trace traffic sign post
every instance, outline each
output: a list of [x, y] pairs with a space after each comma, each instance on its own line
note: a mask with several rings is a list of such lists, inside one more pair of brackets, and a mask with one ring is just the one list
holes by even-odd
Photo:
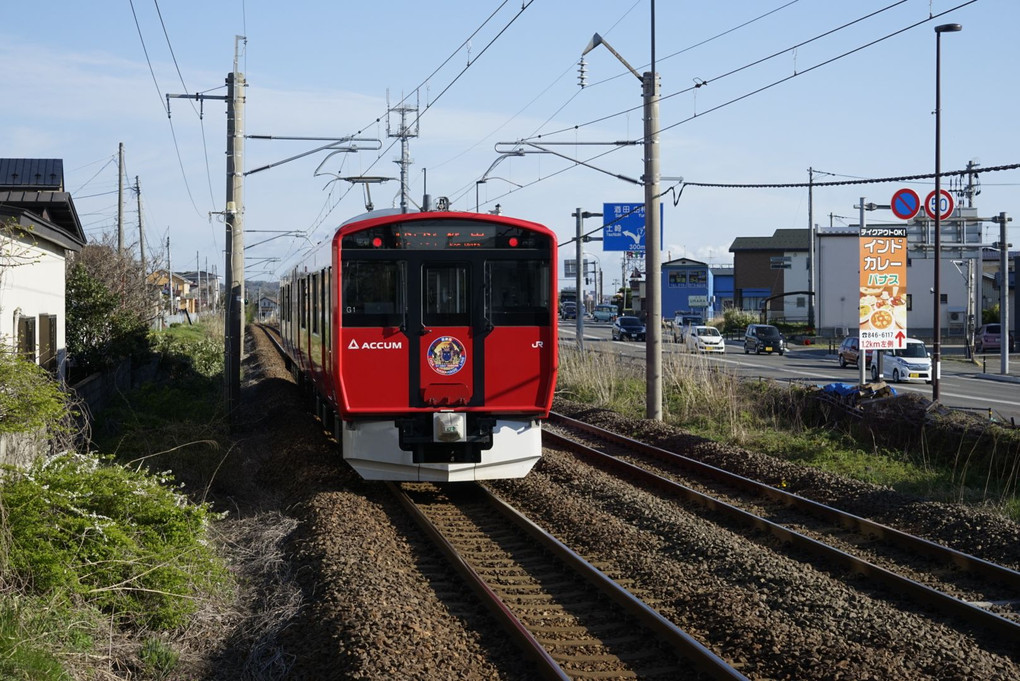
[[[938, 204], [939, 219], [943, 220], [949, 218], [952, 214], [955, 208], [954, 201], [951, 194], [948, 190], [940, 189], [939, 194], [940, 198]], [[926, 197], [924, 207], [927, 215], [932, 219], [936, 219], [936, 193], [933, 189]]]

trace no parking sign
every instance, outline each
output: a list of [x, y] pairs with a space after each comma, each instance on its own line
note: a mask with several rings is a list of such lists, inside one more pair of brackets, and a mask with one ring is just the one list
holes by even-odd
[[890, 207], [896, 217], [907, 220], [913, 218], [920, 211], [920, 200], [918, 194], [911, 189], [907, 188], [902, 188], [895, 192], [890, 203]]

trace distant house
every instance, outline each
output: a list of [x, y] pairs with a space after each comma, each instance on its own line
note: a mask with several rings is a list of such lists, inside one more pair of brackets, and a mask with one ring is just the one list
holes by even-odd
[[259, 321], [272, 321], [277, 319], [279, 306], [277, 299], [263, 295], [259, 297], [258, 304], [257, 313]]
[[[179, 312], [186, 312], [193, 315], [196, 310], [196, 301], [191, 292], [192, 283], [186, 278], [177, 273], [173, 273], [168, 277], [167, 271], [163, 269], [154, 271], [146, 277], [146, 281], [149, 286], [159, 289], [163, 297], [164, 309], [171, 304], [171, 293], [173, 305], [170, 314], [175, 315]], [[168, 284], [171, 279], [173, 283], [172, 287]]]
[[809, 308], [808, 294], [809, 284], [808, 260], [810, 244], [810, 235], [808, 229], [776, 229], [771, 237], [739, 237], [734, 240], [729, 250], [734, 255], [734, 273], [733, 292], [736, 307], [746, 311], [760, 312], [766, 299], [785, 294], [791, 295], [772, 300], [769, 305], [770, 317], [790, 321], [807, 321]]
[[187, 280], [190, 285], [190, 295], [194, 300], [194, 308], [200, 315], [218, 309], [220, 294], [220, 287], [219, 276], [214, 273], [202, 270], [188, 271], [174, 272], [175, 276], [179, 276]]
[[69, 254], [79, 252], [87, 241], [70, 193], [64, 190], [62, 159], [0, 159], [0, 341], [23, 356], [39, 364], [62, 380], [66, 377], [65, 304], [65, 263]]

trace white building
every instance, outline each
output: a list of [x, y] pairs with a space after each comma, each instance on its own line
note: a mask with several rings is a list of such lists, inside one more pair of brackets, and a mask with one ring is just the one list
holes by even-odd
[[66, 376], [65, 307], [65, 262], [69, 253], [79, 251], [85, 244], [85, 237], [70, 194], [64, 191], [62, 159], [0, 159], [0, 343], [39, 364], [61, 379]]
[[[857, 227], [834, 229], [819, 229], [816, 234], [816, 257], [818, 265], [817, 317], [819, 334], [829, 337], [839, 337], [848, 333], [853, 336], [859, 327], [859, 270], [860, 258], [859, 231]], [[980, 287], [975, 272], [979, 249], [972, 247], [949, 247], [962, 242], [948, 230], [956, 229], [951, 225], [943, 230], [942, 241], [944, 248], [940, 268], [940, 325], [943, 338], [958, 338], [962, 343], [968, 331], [968, 316], [975, 315], [980, 326]], [[929, 229], [908, 227], [907, 292], [907, 327], [909, 336], [933, 339], [934, 321], [934, 260]]]

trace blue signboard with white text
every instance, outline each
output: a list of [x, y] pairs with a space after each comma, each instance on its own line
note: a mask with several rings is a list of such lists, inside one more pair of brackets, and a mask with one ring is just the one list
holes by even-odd
[[[618, 251], [645, 252], [645, 203], [603, 203], [603, 251]], [[663, 206], [660, 202], [660, 251], [662, 241], [661, 237], [663, 228]]]

